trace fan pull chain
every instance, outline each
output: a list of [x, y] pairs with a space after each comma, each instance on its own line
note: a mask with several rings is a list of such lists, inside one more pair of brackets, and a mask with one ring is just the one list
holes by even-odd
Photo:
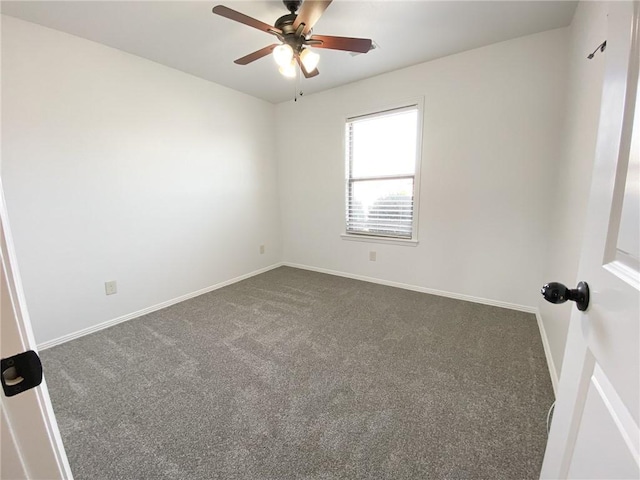
[[294, 82], [294, 102], [297, 102], [299, 94], [298, 93], [300, 89], [300, 84], [302, 72], [300, 67], [298, 64], [298, 70], [295, 81]]
[[298, 65], [298, 73], [294, 82], [294, 102], [297, 102], [299, 97], [300, 99], [304, 94], [301, 88], [302, 75], [303, 75], [300, 65]]

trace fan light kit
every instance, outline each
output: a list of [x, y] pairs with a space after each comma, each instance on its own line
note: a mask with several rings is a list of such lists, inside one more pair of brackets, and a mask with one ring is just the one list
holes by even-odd
[[[287, 44], [277, 45], [273, 50], [273, 56], [281, 74], [287, 77], [296, 77], [296, 61], [292, 47]], [[311, 72], [316, 69], [320, 59], [319, 55], [308, 48], [305, 48], [300, 52], [299, 57], [300, 61], [307, 72]]]
[[296, 78], [297, 65], [307, 79], [319, 75], [317, 68], [320, 58], [319, 54], [313, 51], [309, 47], [339, 50], [360, 53], [366, 53], [372, 49], [372, 41], [368, 39], [317, 35], [312, 35], [312, 28], [329, 5], [332, 0], [296, 0], [282, 0], [290, 13], [277, 19], [273, 26], [267, 24], [224, 6], [220, 5], [213, 8], [213, 13], [258, 29], [275, 36], [280, 40], [281, 44], [273, 44], [236, 60], [235, 64], [246, 65], [271, 53], [283, 76], [292, 78]]

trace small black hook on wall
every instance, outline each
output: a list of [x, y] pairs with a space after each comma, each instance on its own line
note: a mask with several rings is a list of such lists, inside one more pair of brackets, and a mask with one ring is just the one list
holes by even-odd
[[607, 44], [606, 40], [601, 44], [591, 53], [586, 57], [589, 59], [593, 59], [595, 54], [600, 50], [600, 52], [604, 52], [604, 51], [606, 48]]

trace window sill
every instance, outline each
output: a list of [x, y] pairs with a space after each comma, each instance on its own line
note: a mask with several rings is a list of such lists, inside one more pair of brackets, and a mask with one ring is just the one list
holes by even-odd
[[418, 240], [413, 240], [392, 238], [371, 236], [363, 235], [356, 235], [344, 233], [340, 235], [343, 240], [364, 242], [371, 243], [393, 244], [398, 245], [414, 247], [418, 245]]

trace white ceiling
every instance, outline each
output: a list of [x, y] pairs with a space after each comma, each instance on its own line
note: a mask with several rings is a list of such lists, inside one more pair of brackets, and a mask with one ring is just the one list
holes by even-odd
[[[214, 0], [206, 1], [2, 1], [1, 6], [2, 13], [66, 32], [140, 56], [274, 103], [290, 100], [294, 95], [296, 81], [282, 77], [270, 55], [245, 66], [235, 65], [233, 60], [277, 41], [275, 37], [255, 29], [213, 14], [211, 8], [219, 3], [269, 24], [288, 12], [281, 1], [245, 1]], [[390, 71], [505, 40], [569, 25], [577, 2], [559, 1], [411, 1], [396, 0], [376, 1], [334, 0], [313, 29], [316, 34], [371, 38], [379, 47], [368, 53], [354, 56], [347, 52], [322, 49], [318, 77], [301, 80], [299, 87], [306, 95]]]

